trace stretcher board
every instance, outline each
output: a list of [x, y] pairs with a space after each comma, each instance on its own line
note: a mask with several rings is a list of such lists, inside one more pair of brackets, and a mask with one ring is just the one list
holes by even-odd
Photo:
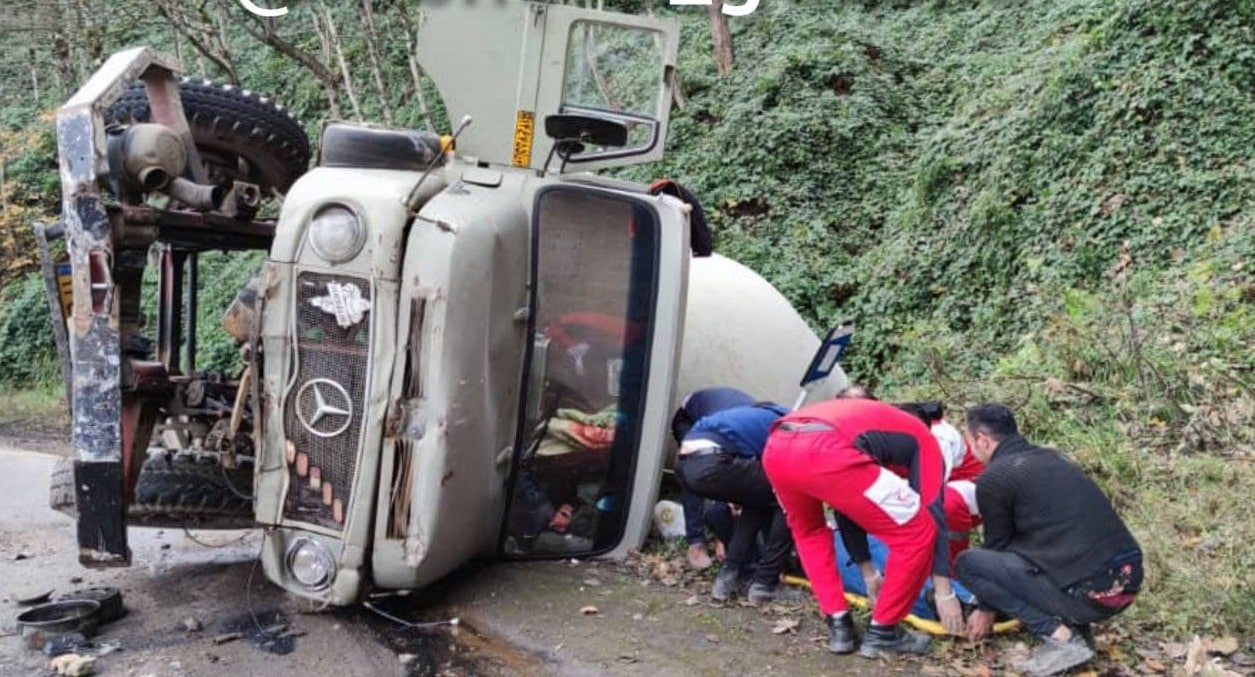
[[[950, 636], [940, 622], [921, 618], [911, 613], [904, 619], [906, 623], [919, 630], [935, 636]], [[996, 623], [993, 628], [993, 633], [998, 634], [1010, 633], [1020, 630], [1020, 623], [1017, 619]], [[869, 608], [868, 599], [861, 595], [847, 592], [843, 595], [848, 603], [861, 609]], [[810, 580], [801, 577], [785, 575], [784, 579], [785, 583], [811, 589]]]

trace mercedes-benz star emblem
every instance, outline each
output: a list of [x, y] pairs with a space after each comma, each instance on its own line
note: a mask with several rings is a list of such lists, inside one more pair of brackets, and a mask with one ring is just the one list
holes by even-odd
[[297, 416], [306, 429], [314, 435], [325, 438], [338, 436], [348, 428], [353, 418], [353, 409], [351, 400], [346, 390], [338, 383], [329, 379], [321, 378], [308, 381], [297, 391]]

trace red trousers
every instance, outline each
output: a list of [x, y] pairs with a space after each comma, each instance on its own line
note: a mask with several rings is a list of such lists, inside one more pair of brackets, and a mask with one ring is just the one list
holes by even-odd
[[871, 456], [856, 448], [848, 432], [785, 429], [778, 425], [769, 438], [761, 461], [785, 513], [804, 568], [822, 612], [827, 615], [847, 610], [836, 560], [833, 531], [827, 526], [822, 507], [825, 502], [886, 544], [889, 551], [884, 574], [884, 582], [872, 612], [872, 621], [886, 626], [901, 621], [908, 614], [932, 568], [937, 528], [928, 507], [940, 490], [940, 456], [932, 463], [922, 483], [924, 497], [912, 490], [907, 481], [874, 461]]

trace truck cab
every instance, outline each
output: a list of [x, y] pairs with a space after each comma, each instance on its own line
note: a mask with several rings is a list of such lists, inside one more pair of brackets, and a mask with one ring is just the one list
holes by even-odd
[[[659, 159], [665, 146], [678, 40], [674, 21], [534, 2], [436, 3], [421, 12], [421, 63], [440, 89], [455, 127], [446, 135], [337, 122], [323, 125], [316, 166], [287, 186], [277, 220], [258, 219], [253, 197], [267, 190], [259, 175], [215, 175], [182, 110], [177, 62], [143, 48], [114, 55], [60, 112], [58, 122], [73, 297], [68, 316], [53, 312], [66, 351], [77, 457], [73, 469], [81, 561], [88, 565], [128, 564], [127, 525], [161, 523], [161, 516], [141, 521], [135, 505], [153, 429], [164, 421], [197, 421], [208, 431], [191, 445], [226, 468], [249, 467], [248, 520], [265, 528], [262, 562], [267, 578], [293, 593], [329, 604], [352, 604], [371, 588], [422, 588], [477, 556], [527, 559], [621, 554], [642, 544], [670, 453], [669, 421], [684, 388], [737, 385], [768, 399], [792, 402], [797, 377], [820, 341], [778, 292], [749, 270], [723, 258], [693, 258], [689, 204], [594, 172]], [[241, 346], [245, 368], [208, 384], [188, 367], [187, 298], [178, 295], [197, 252], [213, 248], [267, 250], [266, 261], [223, 320]], [[156, 356], [142, 348], [146, 331], [132, 304], [150, 251], [163, 263]], [[103, 115], [137, 79], [149, 103], [149, 122], [105, 129]], [[220, 393], [220, 407], [192, 407], [189, 396]], [[838, 367], [826, 392], [845, 385]]]

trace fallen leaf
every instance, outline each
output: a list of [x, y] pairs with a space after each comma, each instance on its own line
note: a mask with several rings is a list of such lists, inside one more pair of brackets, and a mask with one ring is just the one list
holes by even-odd
[[584, 615], [595, 615], [600, 613], [598, 607], [592, 605], [588, 605], [580, 608], [580, 613]]
[[1233, 637], [1223, 637], [1225, 638], [1215, 639], [1210, 641], [1208, 651], [1211, 653], [1228, 656], [1236, 652], [1239, 648], [1239, 644], [1237, 639]]
[[1146, 671], [1159, 673], [1168, 671], [1168, 667], [1162, 662], [1152, 658], [1146, 658], [1142, 664], [1142, 668]]
[[719, 638], [715, 635], [711, 634], [704, 635], [706, 640], [712, 643], [718, 643], [720, 642]]
[[1095, 671], [1084, 671], [1086, 672], [1077, 673], [1076, 677], [1098, 677], [1099, 672]]
[[1186, 644], [1172, 642], [1174, 643], [1161, 643], [1161, 647], [1168, 656], [1174, 659], [1180, 659], [1186, 656], [1188, 649]]
[[1113, 661], [1118, 662], [1124, 662], [1128, 659], [1128, 655], [1117, 645], [1111, 645], [1103, 650], [1106, 655]]
[[772, 633], [778, 635], [788, 633], [795, 632], [800, 624], [799, 620], [788, 618], [782, 618], [777, 621], [772, 629]]

